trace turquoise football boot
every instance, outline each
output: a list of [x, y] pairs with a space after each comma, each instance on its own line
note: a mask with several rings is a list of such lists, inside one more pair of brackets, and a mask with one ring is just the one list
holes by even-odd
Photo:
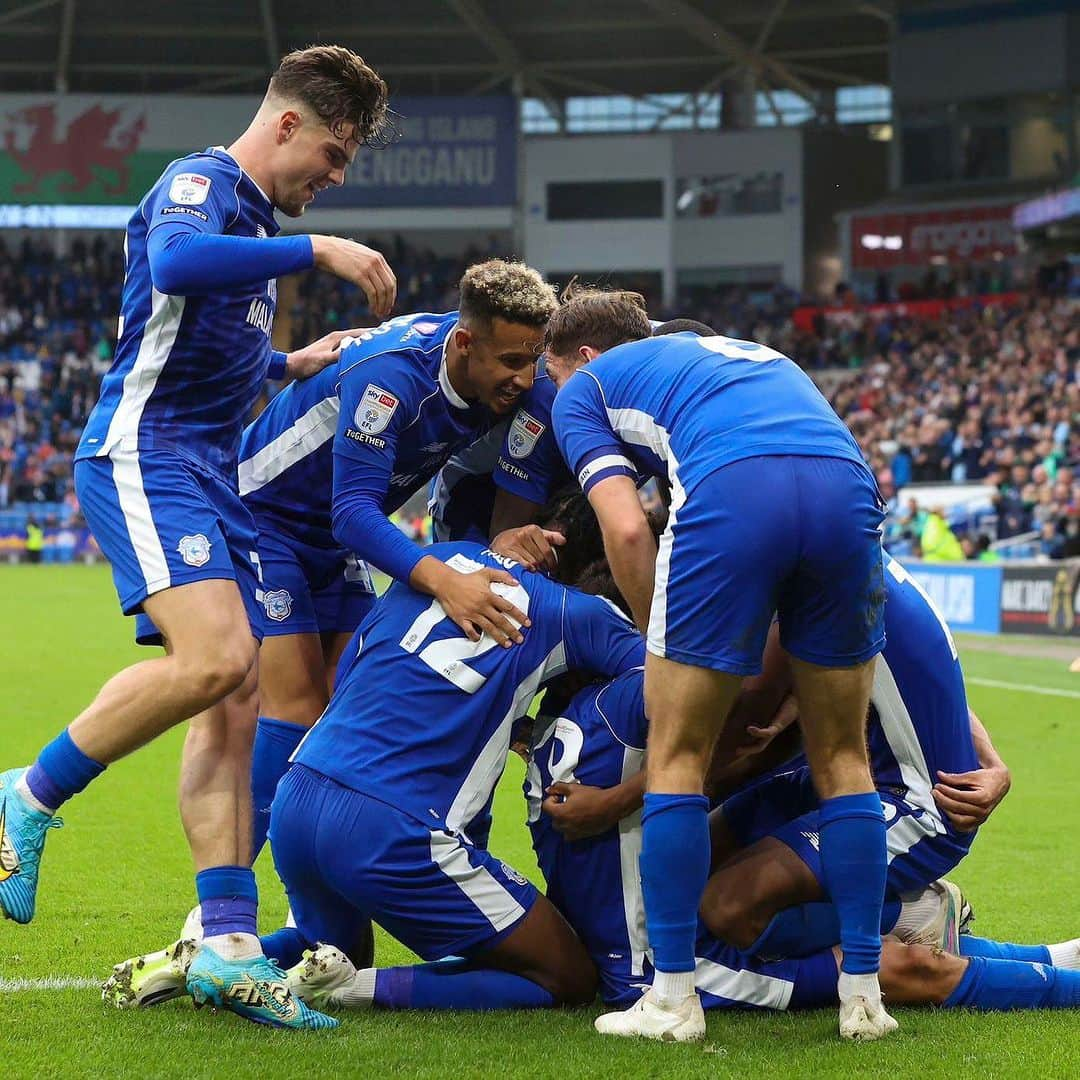
[[202, 945], [192, 961], [187, 974], [187, 987], [197, 1007], [207, 1004], [230, 1010], [251, 1021], [271, 1026], [296, 1029], [319, 1030], [338, 1027], [338, 1020], [310, 1008], [292, 992], [281, 969], [264, 956], [238, 961], [226, 961], [206, 945]]
[[28, 924], [34, 917], [40, 860], [47, 832], [62, 825], [62, 820], [33, 809], [15, 790], [15, 784], [25, 774], [26, 768], [10, 770], [0, 774], [0, 910], [4, 917], [21, 924]]

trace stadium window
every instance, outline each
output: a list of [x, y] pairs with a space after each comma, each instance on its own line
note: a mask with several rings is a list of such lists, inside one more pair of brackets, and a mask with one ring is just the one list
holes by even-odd
[[547, 106], [542, 100], [535, 98], [523, 98], [521, 102], [521, 125], [523, 133], [532, 134], [549, 134], [558, 133], [560, 129], [559, 117], [553, 115]]
[[549, 134], [564, 130], [569, 134], [592, 133], [633, 133], [670, 130], [716, 129], [720, 122], [720, 95], [716, 93], [693, 94], [673, 93], [661, 93], [637, 97], [626, 95], [593, 95], [568, 97], [564, 103], [564, 127], [543, 101], [535, 98], [523, 98], [521, 108], [521, 124], [524, 134]]
[[783, 174], [779, 171], [762, 171], [755, 174], [740, 174], [732, 173], [684, 178], [678, 178], [676, 194], [676, 212], [678, 217], [717, 217], [756, 214], [772, 214], [781, 212], [783, 195]]
[[890, 120], [892, 108], [891, 88], [883, 85], [842, 86], [836, 90], [836, 119], [839, 124], [881, 123]]
[[555, 182], [547, 184], [547, 219], [551, 221], [634, 219], [657, 219], [663, 217], [663, 181], [658, 180], [642, 180]]
[[806, 99], [792, 91], [780, 90], [768, 93], [758, 92], [756, 96], [756, 126], [795, 126], [806, 122], [814, 116], [814, 109]]

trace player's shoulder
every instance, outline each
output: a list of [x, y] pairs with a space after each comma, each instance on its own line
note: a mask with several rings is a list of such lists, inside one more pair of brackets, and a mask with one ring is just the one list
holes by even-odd
[[243, 174], [239, 164], [229, 155], [213, 147], [175, 159], [166, 166], [152, 191], [166, 191], [170, 202], [181, 205], [198, 205], [210, 199], [224, 196], [235, 197], [235, 189]]
[[378, 371], [381, 379], [403, 389], [430, 389], [436, 385], [446, 339], [458, 320], [457, 312], [441, 314], [423, 313], [396, 317], [343, 341], [338, 365], [340, 382], [358, 383]]
[[644, 707], [644, 667], [635, 667], [601, 686], [596, 693], [594, 706], [599, 719], [614, 740], [624, 746], [636, 750], [645, 750], [647, 726]]

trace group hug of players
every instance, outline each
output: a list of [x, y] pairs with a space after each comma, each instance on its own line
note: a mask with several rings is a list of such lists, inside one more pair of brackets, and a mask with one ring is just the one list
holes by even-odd
[[[683, 321], [654, 327], [635, 294], [569, 289], [561, 300], [534, 269], [494, 259], [463, 275], [458, 312], [399, 316], [367, 331], [338, 331], [288, 356], [270, 350], [276, 276], [317, 266], [363, 287], [378, 315], [393, 309], [394, 276], [378, 254], [328, 237], [275, 237], [274, 208], [297, 217], [383, 123], [386, 85], [350, 51], [322, 46], [286, 56], [251, 127], [234, 144], [173, 162], [132, 217], [118, 352], [77, 453], [76, 490], [141, 642], [165, 644], [165, 653], [121, 672], [27, 767], [0, 774], [0, 911], [21, 924], [34, 916], [40, 857], [57, 809], [118, 758], [186, 719], [180, 810], [195, 862], [198, 903], [175, 944], [116, 966], [104, 997], [123, 1008], [185, 995], [276, 1027], [334, 1027], [324, 1008], [505, 1009], [606, 1002], [598, 1031], [681, 1042], [704, 1037], [704, 1007], [839, 1008], [842, 1036], [873, 1040], [896, 1028], [883, 1002], [991, 1009], [1080, 1006], [1079, 942], [1026, 946], [975, 938], [960, 890], [945, 880], [1008, 788], [1008, 773], [967, 703], [957, 652], [942, 617], [901, 566], [881, 554], [881, 497], [854, 441], [805, 373], [778, 352]], [[488, 849], [494, 790], [513, 749], [527, 758], [526, 810], [546, 894]], [[293, 915], [288, 927], [258, 938], [253, 861], [267, 839]], [[420, 548], [386, 516], [429, 485], [439, 544]], [[424, 959], [414, 966], [373, 968], [373, 921]], [[244, 427], [267, 375], [294, 380]], [[661, 489], [664, 521], [645, 513], [638, 489], [650, 479]], [[376, 600], [368, 566], [393, 579]]]

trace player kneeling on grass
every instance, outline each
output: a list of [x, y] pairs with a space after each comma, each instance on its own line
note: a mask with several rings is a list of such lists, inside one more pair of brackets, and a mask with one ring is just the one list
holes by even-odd
[[[607, 1005], [626, 1007], [652, 979], [649, 942], [642, 919], [643, 898], [636, 866], [641, 844], [640, 785], [625, 817], [617, 809], [585, 843], [567, 836], [563, 792], [609, 792], [608, 806], [625, 808], [644, 765], [647, 728], [640, 668], [606, 683], [585, 688], [555, 715], [542, 715], [534, 725], [526, 792], [534, 847], [548, 886], [548, 896], [578, 934], [599, 971], [601, 995]], [[901, 910], [892, 936], [883, 939], [882, 986], [887, 999], [895, 1003], [997, 1010], [1080, 1006], [1080, 952], [1077, 941], [1048, 946], [1017, 946], [957, 935], [959, 910], [948, 882], [916, 894]], [[695, 953], [695, 983], [705, 1008], [805, 1008], [835, 1005], [839, 951], [833, 914], [833, 941], [823, 946], [792, 941], [794, 957], [770, 962], [731, 946], [699, 923]], [[290, 986], [310, 1003], [320, 1006], [510, 1008], [523, 1003], [500, 994], [499, 982], [474, 969], [473, 994], [467, 1003], [439, 994], [438, 975], [469, 970], [459, 962], [359, 972], [337, 948], [322, 946], [289, 972]], [[600, 591], [604, 586], [590, 581], [584, 587]]]
[[[474, 643], [447, 617], [440, 603], [398, 582], [380, 599], [348, 649], [330, 705], [298, 750], [273, 803], [270, 830], [272, 852], [297, 924], [263, 944], [284, 965], [300, 960], [304, 947], [352, 941], [358, 922], [371, 918], [427, 960], [465, 956], [464, 965], [488, 969], [481, 980], [470, 970], [417, 967], [403, 982], [401, 1004], [474, 1007], [481, 992], [505, 1005], [538, 1006], [593, 1000], [597, 975], [588, 954], [555, 907], [521, 876], [486, 850], [492, 796], [509, 751], [511, 728], [546, 682], [571, 668], [612, 677], [643, 662], [643, 641], [630, 622], [605, 600], [564, 587], [474, 543], [436, 545], [429, 550], [458, 574], [490, 568], [505, 570], [516, 583], [492, 587], [530, 618], [522, 644], [504, 650], [487, 634]], [[179, 975], [189, 946], [182, 942], [161, 954], [120, 964], [106, 987], [106, 998], [123, 1007], [182, 993]], [[564, 530], [568, 543], [557, 573], [568, 581], [603, 553], [600, 530], [585, 500], [578, 494], [550, 520]]]

